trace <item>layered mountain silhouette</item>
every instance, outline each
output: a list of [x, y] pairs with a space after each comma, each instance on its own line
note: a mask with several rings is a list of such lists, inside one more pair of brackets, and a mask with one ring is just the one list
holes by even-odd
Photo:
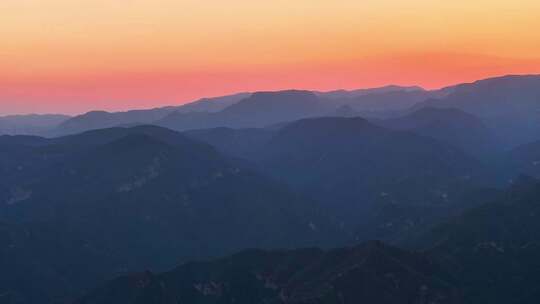
[[163, 117], [175, 109], [171, 107], [148, 110], [135, 110], [124, 112], [92, 111], [72, 118], [64, 122], [57, 129], [58, 134], [72, 134], [95, 129], [107, 128], [132, 124], [148, 124]]
[[427, 91], [417, 87], [408, 88], [394, 87], [394, 89], [383, 90], [375, 90], [369, 91], [364, 94], [348, 94], [338, 98], [331, 95], [329, 102], [330, 103], [338, 106], [347, 105], [351, 107], [355, 110], [361, 112], [365, 115], [373, 115], [377, 113], [380, 115], [385, 116], [385, 112], [393, 113], [398, 111], [402, 111], [414, 106], [418, 103], [441, 95], [439, 91]]
[[45, 134], [47, 131], [56, 127], [70, 118], [70, 116], [58, 114], [46, 114], [42, 115], [33, 114], [29, 115], [18, 115], [0, 116], [0, 135], [30, 135]]
[[235, 128], [264, 127], [274, 124], [292, 121], [303, 118], [332, 115], [348, 107], [355, 113], [390, 111], [396, 111], [408, 108], [416, 103], [436, 95], [416, 87], [400, 87], [393, 86], [381, 88], [352, 91], [342, 91], [325, 93], [293, 90], [270, 92], [258, 92], [243, 100], [234, 104], [220, 112], [209, 115], [201, 115], [197, 116], [186, 114], [174, 114], [156, 124], [178, 130], [193, 129], [215, 127], [231, 127]]
[[507, 146], [513, 146], [537, 140], [540, 129], [540, 76], [536, 75], [522, 76], [514, 75], [487, 79], [468, 84], [463, 84], [452, 87], [447, 97], [437, 99], [433, 99], [417, 104], [416, 108], [428, 106], [434, 107], [457, 108], [481, 118], [486, 122], [488, 126], [496, 130], [497, 134], [504, 140]]
[[202, 98], [198, 100], [178, 107], [176, 111], [185, 113], [192, 112], [217, 112], [222, 110], [244, 99], [249, 97], [252, 93], [238, 93], [236, 94], [229, 95], [218, 97], [206, 98]]
[[282, 122], [290, 121], [312, 116], [321, 115], [326, 112], [326, 106], [314, 93], [307, 91], [302, 91], [293, 90], [289, 91], [269, 92], [258, 92], [216, 113], [182, 113], [176, 112], [155, 123], [159, 125], [176, 130], [182, 130], [221, 127], [232, 127], [236, 128], [249, 127], [262, 127]]
[[358, 97], [367, 95], [372, 94], [380, 94], [391, 93], [399, 91], [403, 91], [407, 92], [414, 91], [423, 91], [422, 87], [416, 86], [405, 86], [390, 85], [386, 86], [373, 88], [350, 90], [336, 90], [324, 92], [315, 92], [316, 94], [325, 98], [338, 99], [342, 99]]
[[[449, 145], [410, 133], [390, 130], [376, 126], [361, 118], [321, 118], [304, 120], [291, 124], [281, 130], [259, 153], [261, 161], [271, 173], [310, 194], [315, 198], [332, 205], [334, 210], [341, 210], [345, 216], [355, 215], [349, 221], [364, 222], [360, 219], [385, 205], [414, 207], [445, 207], [459, 200], [463, 190], [479, 181], [483, 168], [477, 161], [459, 150]], [[390, 221], [379, 225], [393, 223], [395, 229], [398, 223]], [[371, 238], [375, 235], [367, 233]], [[384, 238], [383, 234], [376, 237]]]
[[28, 117], [13, 116], [0, 118], [0, 132], [4, 134], [26, 134], [55, 136], [76, 133], [98, 128], [147, 124], [155, 124], [179, 130], [220, 127], [247, 128], [259, 127], [308, 117], [334, 115], [340, 107], [349, 107], [354, 115], [346, 114], [337, 116], [358, 116], [382, 118], [394, 117], [402, 114], [409, 108], [417, 110], [425, 107], [454, 108], [479, 117], [489, 128], [495, 130], [506, 149], [538, 139], [536, 135], [539, 129], [538, 114], [538, 91], [540, 76], [534, 75], [516, 75], [485, 79], [469, 84], [461, 84], [437, 90], [428, 91], [418, 87], [389, 86], [378, 88], [347, 91], [316, 92], [292, 90], [273, 92], [242, 93], [212, 98], [206, 98], [180, 106], [122, 112], [112, 112], [94, 111], [71, 118], [60, 116], [50, 116], [56, 123], [37, 127], [30, 122]]
[[385, 120], [377, 123], [383, 126], [394, 129], [411, 131], [417, 134], [433, 138], [452, 145], [479, 158], [484, 158], [502, 153], [502, 151], [495, 135], [485, 124], [481, 119], [473, 115], [458, 109], [426, 107], [415, 111], [409, 114], [395, 118]]
[[538, 83], [540, 80], [540, 76], [536, 75], [511, 75], [485, 79], [471, 83], [461, 84], [451, 87], [448, 96], [437, 100], [429, 100], [424, 103], [432, 106], [443, 107], [451, 107], [458, 108], [470, 113], [488, 117], [488, 116], [495, 117], [508, 114], [509, 112], [525, 114], [524, 112], [531, 109], [535, 109], [538, 101], [537, 97], [540, 90]]
[[[227, 153], [246, 158], [269, 174], [308, 196], [327, 205], [329, 211], [343, 220], [342, 224], [356, 230], [358, 222], [370, 224], [371, 228], [363, 227], [360, 239], [374, 237], [392, 239], [403, 232], [416, 222], [415, 218], [430, 214], [428, 218], [435, 220], [437, 213], [446, 214], [448, 208], [456, 208], [462, 201], [462, 197], [471, 189], [489, 184], [485, 175], [485, 165], [451, 145], [408, 132], [390, 130], [373, 124], [361, 118], [344, 118], [332, 117], [306, 119], [288, 124], [276, 130], [261, 129], [241, 130], [218, 129], [188, 132], [190, 136], [214, 145]], [[388, 229], [380, 229], [380, 235], [371, 229], [391, 223]], [[384, 222], [370, 222], [376, 212]], [[393, 222], [388, 211], [400, 218], [401, 223]]]
[[537, 219], [540, 194], [540, 185], [537, 180], [523, 177], [516, 181], [512, 187], [493, 201], [472, 209], [435, 228], [421, 237], [414, 240], [417, 250], [412, 252], [384, 245], [379, 242], [369, 242], [355, 247], [323, 251], [315, 249], [306, 249], [283, 252], [252, 250], [214, 261], [187, 263], [163, 274], [143, 273], [122, 277], [101, 286], [80, 299], [77, 303], [173, 303], [181, 298], [191, 303], [427, 303], [534, 303], [538, 298], [538, 234], [540, 230]]
[[[16, 153], [1, 170], [13, 170], [18, 172], [0, 183], [0, 221], [7, 225], [1, 248], [9, 256], [18, 255], [19, 266], [0, 274], [0, 281], [11, 281], [23, 276], [28, 282], [20, 285], [8, 284], [0, 293], [31, 299], [43, 297], [43, 301], [52, 300], [61, 291], [71, 294], [121, 272], [142, 268], [163, 269], [185, 259], [223, 255], [246, 247], [269, 248], [295, 247], [300, 244], [311, 245], [331, 244], [338, 240], [330, 222], [315, 203], [293, 193], [285, 186], [275, 182], [223, 156], [210, 146], [192, 140], [171, 130], [146, 127], [105, 129], [49, 140], [39, 140], [39, 145], [24, 153]], [[33, 249], [45, 252], [37, 261], [28, 257]], [[38, 279], [58, 283], [52, 288], [40, 285]], [[16, 145], [14, 149], [27, 150], [29, 146], [25, 143]], [[26, 270], [37, 276], [25, 275]]]
[[48, 135], [59, 135], [76, 133], [94, 129], [121, 126], [130, 126], [144, 124], [154, 124], [178, 130], [196, 129], [218, 127], [259, 127], [309, 117], [324, 115], [331, 113], [344, 106], [348, 106], [360, 113], [368, 113], [401, 110], [432, 97], [439, 96], [438, 91], [426, 91], [418, 87], [386, 86], [388, 87], [347, 91], [317, 92], [292, 90], [269, 92], [242, 93], [220, 97], [210, 98], [205, 98], [180, 106], [121, 112], [92, 111], [67, 120], [53, 130], [49, 130]]
[[417, 87], [392, 86], [362, 90], [322, 92], [299, 90], [245, 93], [201, 100], [182, 106], [112, 113], [96, 111], [77, 116], [17, 116], [0, 118], [0, 133], [25, 134], [0, 136], [0, 303], [14, 304], [55, 303], [295, 303], [299, 304], [400, 303], [537, 303], [539, 298], [538, 221], [540, 158], [538, 107], [540, 77], [531, 75], [499, 77], [430, 91]]
[[174, 106], [142, 110], [134, 110], [123, 112], [115, 112], [93, 111], [77, 116], [65, 121], [55, 129], [49, 131], [49, 135], [61, 135], [77, 133], [95, 129], [108, 128], [112, 127], [148, 124], [155, 122], [174, 112], [182, 113], [201, 112], [207, 113], [219, 111], [229, 106], [250, 95], [249, 93], [240, 93], [221, 97], [205, 98], [180, 106]]

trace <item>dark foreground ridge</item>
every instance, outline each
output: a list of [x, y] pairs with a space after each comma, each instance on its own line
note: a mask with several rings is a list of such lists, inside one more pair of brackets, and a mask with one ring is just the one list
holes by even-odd
[[322, 303], [328, 304], [379, 303], [505, 303], [521, 304], [538, 303], [540, 264], [537, 258], [540, 254], [540, 229], [537, 217], [540, 212], [540, 185], [538, 181], [530, 178], [522, 177], [507, 191], [494, 201], [468, 211], [415, 240], [412, 252], [389, 246], [377, 241], [368, 242], [358, 246], [327, 251], [316, 249], [301, 249], [289, 251], [272, 251], [250, 250], [225, 258], [208, 262], [187, 263], [169, 272], [160, 274], [144, 273], [119, 278], [104, 285], [81, 299], [78, 304], [133, 303], [201, 303]]
[[205, 303], [242, 304], [265, 303], [377, 303], [385, 304], [404, 303], [462, 303], [457, 289], [442, 276], [433, 262], [423, 254], [408, 252], [373, 241], [355, 247], [325, 251], [317, 249], [302, 249], [290, 251], [272, 251], [250, 250], [222, 259], [210, 262], [201, 262], [185, 264], [170, 272], [160, 274], [142, 273], [117, 279], [91, 293], [78, 302], [78, 304], [132, 303], [142, 304]]

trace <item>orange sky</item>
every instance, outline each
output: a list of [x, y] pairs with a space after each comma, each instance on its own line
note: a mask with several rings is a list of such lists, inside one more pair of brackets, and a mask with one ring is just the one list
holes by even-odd
[[321, 89], [354, 88], [394, 84], [416, 84], [431, 88], [495, 75], [540, 72], [540, 1], [536, 0], [398, 0], [296, 0], [292, 1], [190, 0], [0, 0], [0, 113], [59, 112], [76, 113], [94, 109], [116, 110], [178, 104], [204, 96], [213, 96], [241, 91], [272, 90], [291, 88]]

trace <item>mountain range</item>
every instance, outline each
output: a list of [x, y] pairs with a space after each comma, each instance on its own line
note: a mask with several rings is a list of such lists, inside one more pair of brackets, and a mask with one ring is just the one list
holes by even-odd
[[301, 249], [290, 251], [272, 251], [248, 250], [226, 258], [209, 262], [195, 262], [182, 265], [169, 272], [158, 274], [148, 272], [120, 278], [92, 292], [80, 300], [80, 304], [128, 303], [167, 304], [182, 301], [189, 303], [377, 303], [462, 303], [456, 288], [439, 273], [436, 265], [425, 255], [405, 251], [385, 245], [379, 242], [370, 242], [353, 247], [323, 251], [319, 249]]
[[[174, 131], [150, 126], [144, 127], [103, 129], [56, 139], [30, 138], [7, 138], [2, 141], [15, 152], [4, 156], [0, 172], [11, 177], [0, 182], [0, 222], [6, 224], [2, 247], [8, 257], [17, 256], [22, 265], [0, 274], [1, 280], [21, 276], [29, 281], [21, 287], [27, 290], [8, 290], [15, 298], [22, 294], [31, 303], [37, 298], [54, 300], [59, 290], [69, 294], [118, 273], [137, 270], [140, 266], [155, 269], [163, 269], [190, 258], [218, 256], [248, 247], [267, 248], [291, 248], [300, 244], [324, 246], [338, 241], [331, 220], [319, 210], [315, 203], [296, 194], [286, 186], [273, 181], [219, 153], [210, 146], [192, 140]], [[39, 259], [23, 259], [36, 249], [45, 252]], [[54, 290], [37, 283], [45, 278], [47, 282], [56, 282]], [[86, 267], [76, 266], [84, 260]], [[33, 277], [27, 273], [40, 274]]]
[[540, 76], [505, 76], [435, 90], [393, 86], [361, 90], [324, 92], [297, 90], [246, 93], [205, 99], [181, 106], [122, 112], [95, 111], [72, 117], [51, 115], [0, 117], [0, 138], [0, 304], [211, 303], [327, 304], [370, 303], [456, 303], [536, 303], [540, 297], [538, 274], [538, 202], [540, 198], [540, 136], [538, 115]]
[[415, 249], [403, 250], [376, 242], [368, 242], [357, 246], [326, 251], [315, 249], [304, 249], [289, 251], [272, 251], [250, 250], [218, 260], [183, 264], [171, 271], [159, 274], [148, 272], [121, 277], [99, 287], [80, 299], [77, 303], [86, 304], [127, 303], [168, 304], [182, 300], [191, 303], [388, 303], [513, 303], [517, 304], [534, 303], [538, 300], [538, 236], [539, 230], [537, 218], [540, 194], [540, 183], [523, 177], [496, 199], [464, 213], [437, 227], [416, 240]]
[[0, 134], [18, 135], [23, 134], [41, 134], [55, 127], [69, 119], [70, 119], [70, 115], [50, 114], [40, 115], [34, 114], [32, 115], [16, 115], [0, 116]]
[[421, 108], [425, 106], [450, 108], [456, 108], [477, 116], [483, 119], [488, 126], [496, 131], [505, 145], [510, 147], [536, 140], [540, 127], [540, 75], [515, 75], [509, 76], [492, 78], [455, 86], [447, 97], [436, 99], [430, 99], [416, 105], [415, 108]]
[[186, 130], [219, 127], [247, 128], [262, 127], [308, 117], [337, 115], [345, 109], [348, 116], [361, 116], [365, 118], [387, 119], [405, 115], [410, 112], [424, 108], [448, 108], [459, 109], [470, 115], [476, 116], [484, 125], [497, 134], [499, 144], [508, 149], [536, 140], [536, 135], [540, 129], [538, 120], [540, 75], [510, 75], [480, 80], [472, 83], [460, 84], [436, 90], [425, 90], [419, 87], [388, 86], [379, 88], [352, 90], [341, 90], [326, 92], [290, 90], [271, 92], [242, 93], [212, 98], [205, 98], [180, 106], [174, 106], [145, 110], [136, 110], [124, 112], [114, 112], [94, 111], [73, 117], [57, 116], [47, 124], [37, 128], [30, 123], [33, 116], [0, 117], [0, 133], [54, 136], [72, 134], [98, 128], [147, 124], [153, 124], [181, 131]]
[[424, 107], [402, 116], [374, 122], [391, 129], [410, 131], [417, 134], [439, 140], [457, 147], [466, 152], [479, 158], [485, 158], [501, 152], [498, 147], [499, 143], [496, 133], [489, 128], [480, 118], [476, 116], [455, 108], [446, 108]]

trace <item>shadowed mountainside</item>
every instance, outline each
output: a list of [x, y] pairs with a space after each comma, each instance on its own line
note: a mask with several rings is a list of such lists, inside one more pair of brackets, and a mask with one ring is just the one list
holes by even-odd
[[432, 99], [415, 105], [417, 109], [428, 106], [433, 107], [456, 108], [479, 117], [503, 139], [505, 144], [510, 147], [537, 140], [540, 133], [540, 75], [512, 75], [481, 80], [468, 84], [463, 84], [452, 87], [449, 95], [439, 99]]
[[523, 176], [507, 191], [495, 199], [454, 218], [414, 241], [422, 251], [409, 252], [384, 245], [378, 242], [369, 242], [355, 247], [323, 251], [315, 249], [305, 249], [283, 252], [274, 252], [255, 250], [247, 251], [225, 258], [208, 262], [197, 262], [184, 264], [169, 272], [160, 274], [144, 273], [118, 278], [99, 287], [81, 299], [79, 304], [132, 303], [174, 303], [180, 298], [192, 303], [345, 303], [505, 303], [519, 304], [534, 303], [538, 298], [539, 249], [538, 242], [540, 227], [536, 217], [539, 213], [540, 182]]
[[481, 159], [492, 157], [500, 156], [503, 152], [494, 133], [477, 117], [457, 109], [434, 108], [430, 107], [417, 110], [409, 114], [399, 117], [376, 122], [376, 123], [391, 129], [412, 131], [417, 134], [433, 138], [454, 146]]
[[159, 274], [146, 273], [120, 278], [94, 291], [77, 303], [81, 304], [130, 303], [161, 304], [177, 303], [178, 299], [190, 303], [246, 303], [323, 303], [327, 304], [348, 303], [376, 303], [387, 304], [410, 303], [462, 303], [454, 287], [440, 276], [435, 265], [425, 255], [406, 252], [374, 241], [355, 247], [325, 251], [314, 249], [304, 249], [285, 252], [271, 252], [256, 250], [246, 251], [220, 260], [185, 264], [170, 272]]
[[[321, 245], [339, 242], [339, 235], [330, 220], [313, 202], [293, 193], [287, 188], [222, 155], [210, 146], [190, 139], [176, 132], [158, 127], [145, 127], [103, 129], [55, 139], [25, 138], [3, 138], [0, 142], [11, 147], [13, 159], [6, 154], [0, 170], [11, 177], [0, 181], [0, 222], [6, 224], [0, 247], [8, 262], [17, 255], [18, 266], [0, 273], [0, 281], [13, 283], [4, 285], [7, 290], [0, 287], [0, 293], [21, 297], [28, 303], [50, 300], [78, 292], [116, 274], [141, 268], [164, 269], [186, 259], [224, 255], [247, 247], [268, 248], [283, 248], [303, 245]], [[33, 252], [42, 252], [39, 259], [31, 258]], [[15, 284], [17, 278], [24, 278], [24, 284]], [[42, 280], [56, 284], [38, 284]]]

